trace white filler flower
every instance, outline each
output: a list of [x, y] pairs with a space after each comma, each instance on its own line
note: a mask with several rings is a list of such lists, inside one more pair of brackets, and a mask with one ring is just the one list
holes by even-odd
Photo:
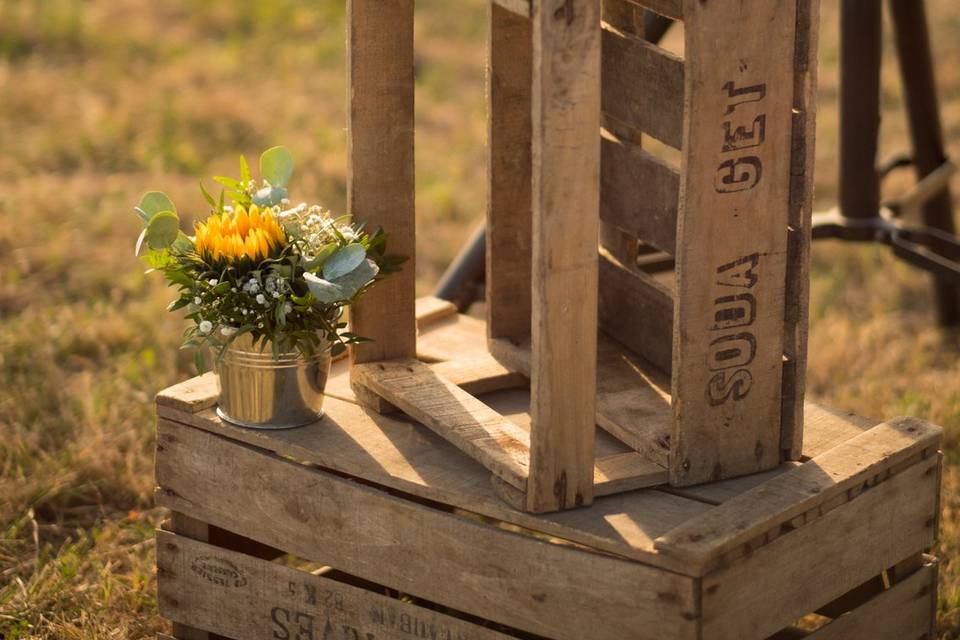
[[208, 320], [204, 320], [199, 323], [199, 331], [204, 334], [208, 334], [212, 331], [213, 327], [212, 323]]

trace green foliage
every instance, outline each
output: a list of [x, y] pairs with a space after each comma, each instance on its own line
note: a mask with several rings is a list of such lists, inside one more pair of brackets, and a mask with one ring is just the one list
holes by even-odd
[[155, 214], [150, 217], [145, 228], [145, 238], [150, 248], [156, 250], [167, 249], [176, 241], [180, 232], [179, 227], [179, 219], [175, 211], [167, 210]]
[[[203, 226], [213, 239], [206, 245], [181, 233], [174, 203], [161, 192], [148, 192], [135, 209], [145, 225], [136, 249], [145, 241], [149, 249], [143, 259], [150, 269], [163, 273], [169, 284], [178, 290], [178, 297], [167, 307], [171, 311], [186, 310], [186, 318], [194, 323], [184, 332], [184, 346], [197, 349], [196, 367], [202, 371], [204, 364], [200, 349], [208, 346], [220, 355], [238, 336], [250, 335], [255, 346], [277, 353], [292, 350], [309, 353], [329, 343], [336, 352], [365, 338], [347, 331], [340, 319], [345, 308], [354, 302], [382, 276], [396, 270], [401, 261], [385, 255], [386, 235], [380, 230], [369, 236], [360, 225], [350, 225], [345, 217], [335, 218], [318, 206], [302, 205], [283, 212], [280, 205], [286, 202], [286, 184], [293, 172], [293, 157], [284, 146], [266, 150], [259, 160], [264, 187], [258, 188], [245, 157], [240, 157], [240, 179], [218, 176], [213, 179], [225, 188], [218, 201], [201, 185], [201, 193], [219, 220]], [[255, 216], [272, 216], [282, 228], [283, 242], [264, 253], [263, 247], [243, 249], [249, 238], [255, 239], [253, 205], [263, 205]], [[232, 199], [232, 208], [224, 206], [225, 194]], [[242, 225], [236, 216], [246, 216]]]
[[293, 156], [286, 147], [281, 146], [277, 146], [264, 151], [260, 158], [260, 169], [262, 178], [268, 182], [272, 187], [285, 187], [292, 175], [294, 168], [294, 163]]

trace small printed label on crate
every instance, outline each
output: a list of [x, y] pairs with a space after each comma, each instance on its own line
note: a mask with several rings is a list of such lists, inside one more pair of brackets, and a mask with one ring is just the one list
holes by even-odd
[[240, 569], [234, 563], [227, 559], [210, 556], [197, 556], [191, 564], [191, 570], [200, 577], [213, 584], [233, 588], [245, 586], [248, 582]]

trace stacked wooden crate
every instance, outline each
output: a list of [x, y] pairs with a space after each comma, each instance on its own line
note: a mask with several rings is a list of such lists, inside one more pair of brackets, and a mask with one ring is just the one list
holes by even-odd
[[[180, 640], [208, 637], [370, 640], [412, 638], [686, 639], [919, 638], [931, 632], [936, 595], [936, 561], [926, 554], [937, 533], [941, 430], [911, 418], [877, 424], [803, 403], [817, 0], [653, 0], [495, 0], [490, 12], [490, 175], [487, 318], [473, 319], [434, 299], [415, 301], [415, 261], [371, 290], [353, 312], [354, 331], [375, 338], [334, 366], [325, 419], [298, 430], [262, 432], [236, 428], [216, 418], [214, 381], [207, 376], [170, 389], [158, 397], [157, 497], [174, 515], [157, 539], [161, 609]], [[415, 256], [413, 0], [349, 0], [349, 201], [352, 215], [390, 231], [393, 252]], [[648, 9], [683, 23], [683, 57], [645, 40], [640, 17]]]
[[[803, 460], [767, 472], [693, 487], [664, 486], [599, 497], [591, 507], [543, 515], [530, 514], [505, 504], [491, 485], [489, 470], [426, 428], [400, 414], [386, 416], [364, 410], [351, 393], [346, 361], [335, 363], [325, 420], [301, 429], [275, 432], [245, 430], [221, 421], [215, 414], [216, 386], [211, 375], [173, 387], [158, 396], [157, 502], [173, 511], [171, 520], [157, 536], [159, 605], [180, 640], [209, 639], [218, 634], [233, 639], [362, 640], [550, 638], [560, 640], [756, 640], [807, 637], [811, 640], [915, 640], [931, 633], [936, 597], [936, 561], [925, 555], [937, 533], [940, 429], [909, 418], [878, 424], [807, 403]], [[452, 313], [422, 324], [418, 351], [438, 368], [485, 357], [485, 323]], [[484, 402], [525, 430], [531, 420], [526, 389], [480, 394]], [[631, 453], [625, 445], [599, 430], [595, 440], [600, 457]]]
[[[535, 513], [587, 505], [611, 488], [594, 453], [594, 426], [598, 423], [639, 454], [619, 466], [616, 486], [629, 489], [661, 483], [664, 471], [676, 487], [763, 471], [798, 458], [802, 439], [808, 255], [810, 232], [817, 0], [745, 4], [735, 1], [646, 3], [647, 7], [684, 23], [683, 59], [641, 37], [642, 2], [615, 0], [561, 3], [496, 2], [491, 7], [489, 95], [490, 198], [488, 216], [487, 311], [490, 350], [506, 368], [529, 379], [532, 422], [529, 435], [495, 413], [456, 382], [416, 361], [412, 271], [358, 305], [357, 330], [376, 339], [375, 346], [357, 351], [354, 381], [357, 393], [371, 409], [401, 408], [489, 468], [505, 499]], [[412, 132], [412, 78], [408, 64], [395, 66], [397, 47], [412, 57], [410, 37], [387, 46], [373, 36], [404, 22], [382, 11], [368, 16], [355, 4], [353, 47], [365, 52], [351, 57], [352, 112], [380, 114], [352, 129], [352, 212], [359, 217], [400, 232], [403, 250], [413, 251], [412, 134], [396, 137], [397, 153], [385, 153], [373, 141], [403, 113], [401, 131]], [[647, 137], [676, 150], [679, 167], [642, 147]], [[478, 370], [469, 382], [486, 390]]]

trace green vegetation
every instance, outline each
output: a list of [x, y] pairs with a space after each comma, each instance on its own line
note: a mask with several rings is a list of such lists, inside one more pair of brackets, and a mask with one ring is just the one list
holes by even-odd
[[[185, 230], [208, 209], [196, 185], [201, 176], [232, 172], [238, 155], [285, 143], [298, 159], [298, 193], [338, 211], [345, 209], [345, 104], [343, 3], [338, 0], [308, 3], [291, 0], [0, 0], [0, 340], [0, 638], [91, 639], [148, 637], [165, 626], [155, 615], [152, 531], [162, 514], [152, 507], [153, 393], [193, 373], [192, 357], [177, 349], [186, 321], [163, 311], [173, 297], [159, 278], [146, 278], [130, 247], [140, 227], [130, 208], [151, 185], [163, 188], [177, 204]], [[810, 396], [878, 419], [910, 412], [946, 426], [947, 438], [941, 577], [941, 638], [960, 638], [960, 571], [954, 563], [960, 539], [960, 334], [936, 329], [926, 277], [895, 261], [886, 250], [826, 242], [814, 249]], [[418, 0], [418, 205], [421, 239], [416, 267], [425, 293], [485, 211], [484, 0]], [[832, 206], [836, 192], [837, 3], [824, 1], [820, 135], [818, 142], [818, 209]], [[954, 0], [929, 0], [947, 131], [954, 155], [960, 155], [960, 9]], [[884, 156], [907, 147], [895, 59], [889, 55], [885, 67]], [[910, 175], [893, 177], [887, 196], [909, 187]]]

